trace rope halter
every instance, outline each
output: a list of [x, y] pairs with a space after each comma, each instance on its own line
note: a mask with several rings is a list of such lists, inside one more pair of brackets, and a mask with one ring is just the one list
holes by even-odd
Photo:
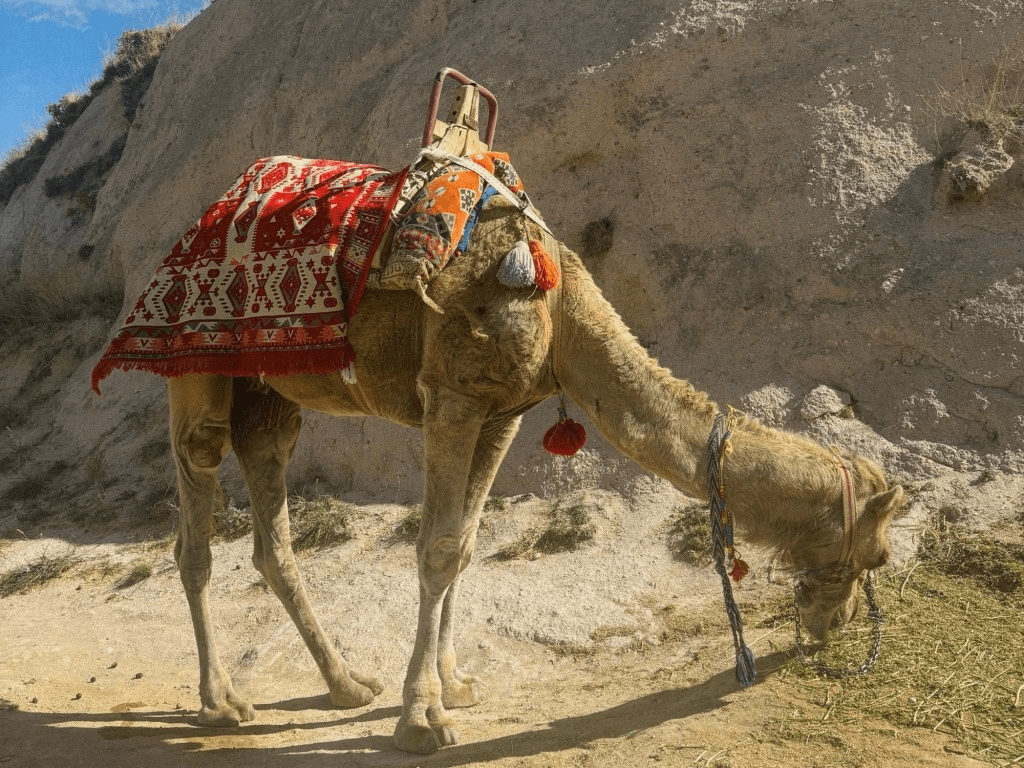
[[796, 574], [794, 585], [794, 618], [796, 649], [801, 662], [827, 677], [838, 679], [865, 674], [877, 664], [881, 646], [881, 624], [885, 621], [882, 612], [875, 599], [871, 572], [867, 570], [863, 583], [868, 609], [868, 616], [872, 623], [872, 645], [866, 661], [856, 668], [837, 669], [808, 658], [803, 651], [800, 625], [799, 600], [801, 591], [813, 585], [818, 593], [844, 590], [854, 577], [853, 560], [857, 514], [856, 492], [850, 468], [840, 456], [837, 449], [833, 447], [842, 487], [844, 539], [839, 560], [823, 567], [803, 570]]

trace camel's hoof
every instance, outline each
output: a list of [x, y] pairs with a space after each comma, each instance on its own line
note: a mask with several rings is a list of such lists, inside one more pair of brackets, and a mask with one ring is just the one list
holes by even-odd
[[237, 727], [242, 722], [247, 722], [255, 719], [255, 712], [253, 707], [246, 702], [239, 701], [216, 708], [203, 706], [198, 713], [198, 724], [205, 727]]
[[345, 709], [362, 707], [372, 703], [376, 694], [380, 692], [352, 680], [347, 680], [344, 686], [331, 690], [331, 701], [334, 706]]
[[432, 728], [424, 725], [411, 725], [405, 723], [400, 719], [395, 731], [393, 739], [396, 747], [402, 751], [425, 755], [431, 754], [437, 751], [442, 744]]
[[465, 708], [473, 706], [481, 702], [486, 696], [486, 686], [482, 681], [467, 675], [460, 680], [444, 686], [441, 699], [445, 709]]
[[374, 696], [380, 695], [384, 690], [383, 684], [375, 677], [371, 675], [365, 675], [350, 669], [350, 677], [357, 683], [368, 688], [372, 691]]
[[455, 728], [450, 725], [443, 725], [434, 728], [435, 735], [442, 746], [450, 746], [458, 744], [460, 740], [460, 734]]

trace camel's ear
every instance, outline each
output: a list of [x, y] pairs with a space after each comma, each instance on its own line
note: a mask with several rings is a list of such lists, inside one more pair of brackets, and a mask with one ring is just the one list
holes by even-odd
[[879, 520], [879, 522], [887, 522], [902, 505], [904, 498], [904, 493], [901, 486], [897, 485], [891, 488], [887, 491], [872, 496], [867, 502], [864, 510], [865, 514], [874, 514]]

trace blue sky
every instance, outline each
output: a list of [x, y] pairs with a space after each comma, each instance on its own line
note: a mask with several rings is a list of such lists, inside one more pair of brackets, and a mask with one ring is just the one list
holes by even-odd
[[121, 32], [126, 29], [151, 27], [164, 21], [173, 14], [188, 18], [207, 4], [206, 0], [25, 0], [0, 0], [0, 161], [34, 130], [44, 127], [49, 118], [46, 106], [72, 91], [84, 91], [102, 72], [105, 55], [113, 52]]

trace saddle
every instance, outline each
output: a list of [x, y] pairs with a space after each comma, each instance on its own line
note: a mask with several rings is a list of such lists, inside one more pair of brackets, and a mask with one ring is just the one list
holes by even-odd
[[[347, 339], [347, 326], [367, 288], [415, 290], [432, 309], [442, 311], [427, 295], [428, 282], [457, 254], [466, 250], [479, 212], [492, 195], [501, 194], [547, 231], [506, 154], [490, 151], [498, 105], [490, 93], [453, 70], [441, 70], [435, 81], [422, 152], [411, 165], [395, 173], [373, 165], [286, 156], [261, 158], [247, 168], [224, 195], [211, 205], [168, 254], [92, 371], [92, 388], [99, 394], [99, 384], [114, 368], [150, 371], [166, 378], [195, 372], [248, 377], [338, 373], [353, 383], [355, 353]], [[436, 119], [437, 102], [445, 76], [461, 82], [447, 123]], [[490, 103], [486, 142], [481, 140], [477, 129], [480, 94]]]

